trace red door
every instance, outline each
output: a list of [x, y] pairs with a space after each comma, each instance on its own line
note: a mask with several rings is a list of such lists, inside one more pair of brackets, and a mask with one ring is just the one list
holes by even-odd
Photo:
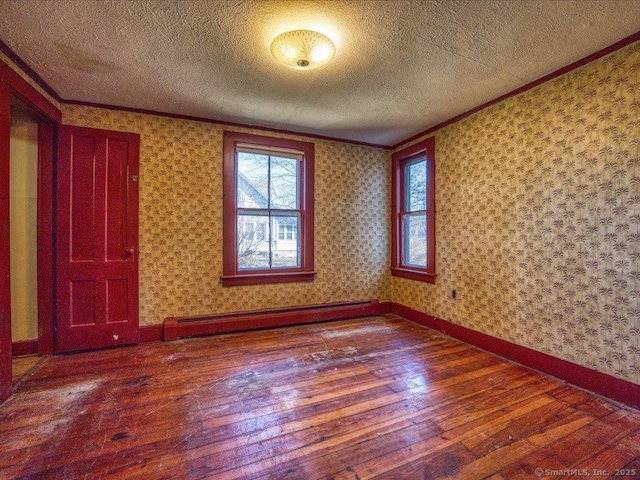
[[58, 353], [137, 343], [139, 339], [138, 310], [138, 190], [139, 135], [68, 126], [62, 126], [59, 135], [59, 162], [57, 184], [57, 310], [56, 343]]

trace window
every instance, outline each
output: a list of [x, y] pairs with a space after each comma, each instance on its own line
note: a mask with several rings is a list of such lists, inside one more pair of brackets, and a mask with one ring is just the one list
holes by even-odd
[[223, 264], [222, 282], [224, 286], [310, 281], [314, 280], [313, 261], [313, 183], [314, 145], [310, 143], [232, 132], [224, 132]]
[[392, 275], [431, 283], [435, 283], [435, 144], [433, 136], [426, 140], [394, 153], [392, 157], [392, 191], [393, 211], [392, 234], [392, 260], [391, 271]]
[[280, 224], [278, 230], [278, 240], [296, 240], [297, 234], [296, 235], [297, 229], [297, 225], [288, 225]]

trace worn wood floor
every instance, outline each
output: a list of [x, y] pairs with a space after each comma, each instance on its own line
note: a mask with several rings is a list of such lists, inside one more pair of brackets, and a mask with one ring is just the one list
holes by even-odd
[[15, 385], [26, 377], [32, 370], [36, 368], [39, 363], [45, 359], [34, 355], [28, 355], [14, 358], [13, 361], [12, 380], [14, 385]]
[[393, 316], [389, 316], [178, 341], [48, 358], [18, 386], [16, 394], [0, 408], [0, 478], [48, 479], [314, 479], [553, 478], [577, 478], [580, 472], [588, 472], [591, 478], [640, 478], [640, 412], [605, 400]]

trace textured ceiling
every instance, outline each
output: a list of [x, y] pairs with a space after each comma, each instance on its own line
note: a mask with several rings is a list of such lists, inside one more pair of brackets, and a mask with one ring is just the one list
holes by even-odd
[[[114, 0], [3, 0], [0, 4], [0, 38], [63, 98], [291, 130], [389, 146], [586, 56], [640, 30], [640, 0], [502, 0], [348, 1]], [[273, 37], [290, 29], [313, 29], [332, 37], [338, 51], [333, 61], [313, 71], [297, 71], [277, 64], [268, 50]]]

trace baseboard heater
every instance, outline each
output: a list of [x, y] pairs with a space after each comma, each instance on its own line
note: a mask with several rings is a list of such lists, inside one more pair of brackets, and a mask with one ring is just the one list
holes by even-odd
[[344, 302], [270, 309], [223, 314], [185, 317], [172, 317], [165, 319], [163, 337], [165, 341], [174, 340], [178, 338], [208, 335], [215, 334], [304, 324], [368, 316], [380, 315], [380, 305], [378, 300], [365, 300], [367, 301]]

